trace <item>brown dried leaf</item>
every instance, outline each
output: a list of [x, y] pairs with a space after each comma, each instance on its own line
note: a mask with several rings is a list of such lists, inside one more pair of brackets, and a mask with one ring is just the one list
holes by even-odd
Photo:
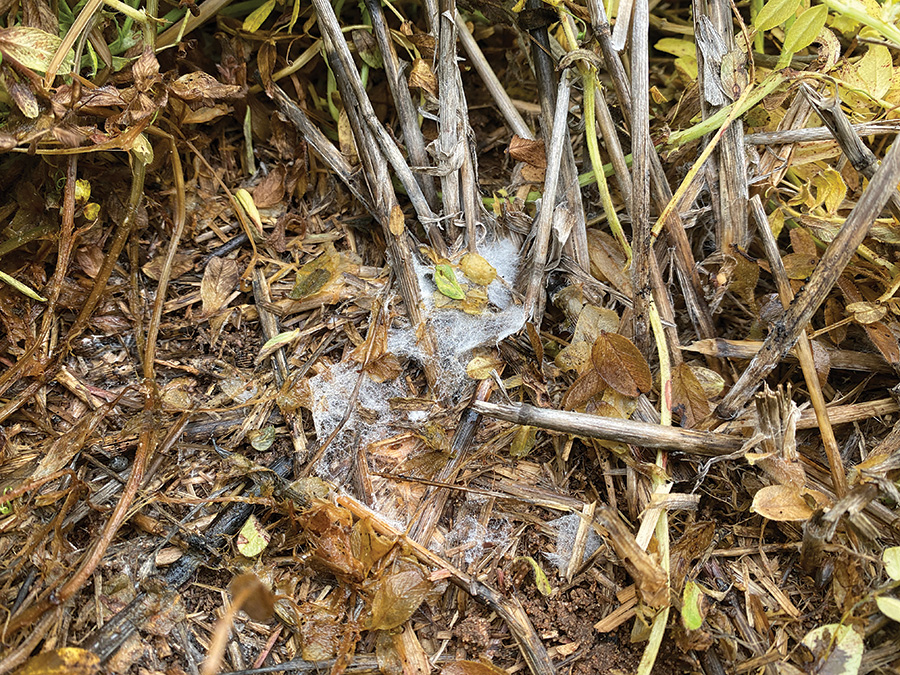
[[335, 657], [340, 647], [344, 629], [344, 618], [341, 611], [310, 602], [306, 602], [298, 607], [297, 615], [299, 622], [298, 629], [301, 648], [301, 655], [304, 660], [311, 661], [324, 661]]
[[405, 229], [405, 217], [402, 209], [398, 204], [394, 204], [391, 210], [389, 218], [389, 230], [393, 235], [398, 237], [402, 235]]
[[201, 71], [196, 71], [183, 75], [173, 82], [170, 88], [172, 94], [185, 101], [193, 101], [223, 99], [237, 98], [241, 91], [241, 86], [223, 84], [211, 75]]
[[[194, 256], [184, 253], [176, 253], [173, 262], [170, 274], [170, 280], [177, 279], [192, 269], [194, 262]], [[159, 279], [166, 256], [166, 252], [161, 252], [142, 267], [143, 274], [157, 282]]]
[[279, 205], [283, 200], [285, 193], [286, 168], [281, 164], [277, 164], [260, 182], [253, 190], [253, 199], [258, 209], [267, 208]]
[[731, 268], [729, 290], [746, 304], [752, 307], [755, 306], [755, 291], [759, 278], [760, 271], [757, 263], [747, 259], [742, 254], [736, 254], [733, 258], [734, 264]]
[[894, 332], [890, 329], [882, 322], [862, 325], [868, 337], [889, 364], [896, 367], [900, 362], [900, 346]]
[[827, 349], [817, 340], [811, 340], [810, 342], [813, 358], [814, 365], [820, 385], [825, 386], [831, 369], [831, 357]]
[[594, 369], [588, 369], [585, 373], [576, 379], [564, 396], [561, 402], [562, 409], [567, 410], [575, 410], [584, 406], [590, 399], [604, 391], [606, 384], [598, 372]]
[[544, 142], [536, 140], [526, 139], [514, 134], [510, 142], [509, 149], [510, 156], [517, 161], [523, 162], [534, 167], [542, 169], [546, 168], [547, 164]]
[[633, 296], [633, 292], [630, 275], [625, 270], [626, 256], [614, 238], [608, 234], [595, 229], [589, 229], [588, 233], [589, 253], [592, 275], [601, 281], [607, 281], [617, 289], [629, 297]]
[[788, 278], [794, 280], [805, 280], [811, 275], [818, 261], [817, 256], [800, 253], [791, 253], [783, 257], [783, 261]]
[[815, 259], [818, 255], [818, 250], [815, 241], [810, 233], [805, 228], [796, 227], [789, 230], [789, 234], [791, 242], [791, 246], [794, 253], [799, 254], [804, 254]]
[[846, 311], [854, 315], [853, 317], [856, 322], [862, 324], [870, 324], [881, 320], [887, 313], [887, 306], [883, 304], [868, 302], [852, 302], [845, 307]]
[[413, 62], [409, 78], [409, 86], [423, 89], [436, 98], [438, 97], [438, 84], [437, 79], [428, 62], [420, 58], [416, 58]]
[[[841, 303], [836, 298], [830, 297], [826, 302], [824, 310], [824, 314], [826, 326], [830, 326], [836, 324], [843, 318], [843, 311]], [[838, 348], [846, 337], [847, 333], [847, 326], [843, 325], [829, 331], [828, 335], [833, 344]]]
[[636, 397], [641, 393], [649, 392], [652, 387], [652, 375], [648, 364], [638, 349], [630, 340], [616, 333], [602, 333], [594, 344], [592, 351], [592, 361], [595, 369], [608, 385], [625, 396]]
[[149, 91], [153, 85], [162, 80], [159, 73], [160, 67], [154, 52], [151, 48], [147, 47], [135, 62], [132, 67], [132, 74], [134, 78], [136, 88], [140, 91], [145, 92]]
[[229, 297], [236, 287], [239, 279], [239, 268], [236, 260], [214, 257], [209, 260], [201, 282], [200, 292], [202, 304], [202, 311], [205, 316], [209, 316], [223, 308], [226, 304]]
[[252, 572], [247, 572], [236, 577], [230, 582], [229, 589], [236, 605], [240, 601], [240, 607], [252, 620], [264, 622], [270, 620], [274, 613], [275, 596], [269, 588]]
[[804, 499], [800, 488], [795, 485], [772, 485], [760, 489], [754, 497], [751, 510], [767, 519], [779, 522], [788, 522], [805, 521], [813, 515], [813, 511]]
[[675, 367], [672, 372], [672, 396], [673, 410], [678, 409], [681, 413], [683, 425], [689, 427], [694, 427], [711, 413], [707, 397], [699, 381], [690, 366], [682, 362]]

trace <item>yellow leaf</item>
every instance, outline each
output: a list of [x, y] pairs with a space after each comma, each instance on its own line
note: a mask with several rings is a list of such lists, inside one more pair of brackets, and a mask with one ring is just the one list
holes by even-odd
[[474, 283], [484, 286], [488, 286], [493, 282], [497, 275], [496, 269], [483, 257], [476, 253], [467, 253], [460, 261], [460, 268], [465, 276]]
[[259, 29], [268, 17], [276, 5], [276, 0], [268, 0], [246, 17], [242, 27], [244, 31], [253, 33]]

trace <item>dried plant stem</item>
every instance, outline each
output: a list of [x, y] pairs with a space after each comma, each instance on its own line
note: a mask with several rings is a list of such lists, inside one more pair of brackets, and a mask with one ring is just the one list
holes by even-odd
[[305, 141], [314, 151], [348, 188], [351, 192], [370, 213], [377, 218], [378, 215], [367, 188], [360, 182], [359, 175], [346, 161], [341, 153], [312, 122], [303, 110], [293, 102], [281, 88], [273, 84], [269, 93], [281, 111], [297, 129]]
[[144, 377], [150, 381], [155, 381], [155, 368], [157, 339], [167, 291], [173, 265], [180, 241], [183, 235], [186, 223], [186, 203], [184, 178], [180, 156], [173, 137], [167, 133], [163, 136], [169, 140], [174, 187], [174, 228], [160, 273], [150, 321], [147, 330], [143, 363]]
[[603, 417], [587, 414], [540, 408], [524, 404], [497, 404], [477, 401], [470, 404], [473, 410], [487, 416], [523, 425], [529, 425], [579, 436], [617, 441], [648, 448], [682, 452], [693, 455], [716, 456], [737, 451], [743, 446], [744, 439], [734, 435], [690, 430], [622, 419]]
[[865, 238], [873, 221], [880, 213], [900, 179], [900, 143], [895, 143], [891, 148], [842, 228], [823, 255], [804, 290], [789, 307], [784, 316], [770, 332], [761, 349], [717, 408], [717, 414], [726, 419], [734, 417], [759, 386], [765, 377], [787, 353], [835, 284], [859, 246]]
[[[877, 159], [873, 152], [866, 146], [854, 131], [850, 122], [836, 97], [825, 98], [806, 84], [801, 82], [800, 87], [809, 103], [815, 110], [840, 146], [844, 154], [855, 169], [868, 179], [872, 178], [878, 165]], [[888, 204], [893, 216], [900, 222], [900, 191], [896, 190], [891, 191], [891, 196]]]
[[[797, 354], [818, 423], [832, 475], [835, 492], [839, 498], [846, 494], [847, 488], [846, 475], [838, 446], [829, 417], [814, 361], [811, 343], [805, 330], [801, 330], [796, 347]], [[786, 309], [795, 298], [776, 242], [769, 226], [760, 198], [757, 194], [751, 201], [751, 208], [776, 284], [782, 304]]]
[[[560, 212], [555, 231], [565, 253], [573, 259], [576, 265], [586, 272], [590, 269], [586, 230], [586, 222], [572, 146], [567, 128], [559, 172], [560, 195], [564, 200], [560, 205]], [[553, 122], [556, 112], [554, 92], [556, 88], [555, 65], [551, 56], [551, 44], [547, 26], [540, 26], [530, 31], [532, 42], [532, 54], [541, 109], [541, 128], [546, 145], [554, 127]], [[572, 35], [569, 16], [561, 16], [561, 27]], [[543, 6], [541, 0], [528, 0], [527, 6], [531, 9], [539, 9]], [[572, 36], [570, 46], [573, 50], [576, 46]]]
[[[366, 0], [365, 3], [372, 21], [373, 31], [381, 53], [386, 77], [395, 104], [408, 154], [415, 167], [427, 167], [430, 163], [426, 152], [424, 137], [418, 123], [418, 115], [408, 87], [400, 72], [399, 60], [388, 32], [381, 4], [378, 0]], [[416, 177], [431, 209], [436, 212], [439, 207], [437, 194], [432, 177], [423, 173], [417, 173]]]
[[437, 75], [440, 99], [439, 116], [439, 136], [436, 144], [439, 149], [439, 164], [441, 168], [441, 185], [444, 214], [448, 221], [448, 226], [454, 240], [458, 232], [456, 221], [462, 209], [460, 177], [459, 170], [462, 165], [462, 153], [466, 152], [465, 141], [462, 120], [464, 115], [461, 88], [458, 81], [459, 75], [456, 59], [456, 26], [455, 19], [456, 11], [455, 0], [439, 0], [440, 13], [438, 26], [437, 63]]
[[[828, 141], [834, 138], [833, 132], [827, 126], [796, 129], [791, 129], [757, 133], [745, 135], [744, 142], [748, 145], [774, 145]], [[874, 136], [900, 133], [900, 124], [891, 120], [881, 120], [873, 122], [850, 124], [850, 130], [859, 137]]]
[[[732, 255], [732, 245], [745, 246], [747, 237], [747, 202], [748, 196], [747, 161], [743, 140], [743, 124], [739, 123], [728, 124], [717, 150], [718, 189], [717, 196], [719, 217], [716, 223], [716, 241], [720, 252], [726, 255]], [[728, 51], [734, 50], [736, 46], [732, 27], [732, 20], [728, 0], [693, 0], [695, 26], [702, 16], [708, 17], [711, 28], [718, 33]], [[722, 106], [708, 106], [705, 97], [701, 95], [701, 106], [705, 118]], [[705, 77], [709, 70], [701, 67], [698, 71], [701, 91], [706, 90]], [[698, 59], [703, 59], [703, 49], [698, 49]], [[715, 77], [720, 77], [717, 71]]]
[[[664, 224], [671, 243], [674, 247], [676, 268], [682, 283], [684, 298], [690, 318], [699, 336], [705, 338], [714, 338], [716, 333], [704, 296], [704, 292], [693, 256], [691, 245], [678, 212], [673, 210]], [[626, 125], [631, 126], [631, 90], [627, 75], [618, 52], [612, 47], [609, 24], [601, 0], [589, 0], [592, 24], [602, 51], [607, 70], [612, 79], [615, 92], [620, 104]], [[657, 211], [663, 211], [671, 201], [673, 196], [658, 154], [651, 147], [650, 156], [651, 188]], [[629, 181], [629, 213], [633, 202], [632, 187]], [[604, 133], [609, 138], [615, 134], [614, 129]]]
[[[763, 345], [763, 341], [741, 340], [711, 339], [697, 341], [680, 349], [720, 358], [751, 359], [756, 355]], [[848, 370], [864, 372], [895, 373], [894, 369], [879, 355], [868, 353], [826, 348], [831, 368], [841, 370]], [[797, 356], [794, 349], [785, 358], [796, 360]]]
[[648, 42], [649, 10], [647, 0], [635, 0], [631, 41], [631, 106], [630, 111], [632, 142], [632, 200], [631, 204], [633, 253], [632, 282], [634, 289], [633, 323], [635, 344], [649, 360], [651, 343], [649, 309], [651, 289], [651, 258], [653, 252], [650, 222], [650, 189], [649, 168], [651, 148], [649, 122], [649, 46]]
[[570, 90], [567, 74], [564, 72], [559, 81], [556, 106], [547, 158], [547, 167], [540, 211], [534, 226], [535, 232], [530, 274], [526, 287], [524, 306], [525, 316], [539, 327], [543, 314], [543, 286], [554, 214], [556, 210], [556, 196], [564, 143], [566, 136], [566, 121]]
[[506, 122], [515, 134], [524, 139], [535, 139], [534, 134], [513, 104], [511, 99], [503, 87], [465, 23], [461, 16], [458, 12], [456, 16], [457, 34], [458, 38], [469, 58], [470, 62], [483, 81]]
[[[313, 0], [328, 60], [342, 95], [345, 110], [351, 123], [361, 156], [368, 156], [370, 161], [381, 162], [372, 154], [377, 153], [389, 163], [402, 183], [433, 248], [442, 254], [446, 254], [446, 245], [437, 226], [437, 219], [427, 202], [419, 184], [395, 143], [377, 117], [362, 82], [331, 4], [325, 0]], [[384, 198], [380, 205], [389, 215], [391, 206], [388, 192], [393, 193], [389, 180], [387, 184], [378, 184]]]

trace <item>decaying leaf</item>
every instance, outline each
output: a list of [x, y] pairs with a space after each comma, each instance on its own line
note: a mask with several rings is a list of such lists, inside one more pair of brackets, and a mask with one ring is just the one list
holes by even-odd
[[426, 577], [420, 569], [412, 567], [383, 577], [376, 582], [375, 596], [372, 602], [372, 612], [369, 622], [369, 628], [374, 629], [390, 630], [399, 626], [410, 618], [431, 590], [432, 584]]
[[464, 255], [460, 261], [460, 268], [468, 280], [482, 286], [487, 286], [491, 284], [497, 276], [496, 269], [482, 256], [476, 253], [470, 253]]
[[265, 549], [271, 538], [271, 536], [257, 519], [255, 515], [251, 514], [247, 519], [236, 537], [236, 546], [241, 555], [248, 557], [256, 557]]
[[546, 575], [538, 563], [531, 556], [521, 556], [516, 559], [527, 562], [530, 566], [534, 575], [535, 583], [540, 593], [546, 597], [549, 597], [552, 593], [552, 588]]
[[627, 396], [636, 397], [641, 393], [648, 393], [652, 387], [652, 375], [648, 364], [635, 345], [628, 339], [615, 333], [601, 333], [593, 345], [592, 354], [592, 362], [597, 372], [610, 387]]
[[501, 372], [504, 364], [497, 353], [493, 351], [483, 351], [479, 353], [476, 353], [466, 366], [466, 374], [472, 379], [477, 380], [488, 379], [493, 371]]
[[75, 647], [64, 647], [36, 655], [30, 659], [16, 671], [16, 675], [91, 675], [100, 672], [100, 658], [95, 654], [87, 650]]
[[457, 300], [461, 300], [465, 298], [466, 294], [459, 284], [452, 266], [445, 264], [440, 264], [435, 266], [434, 273], [434, 281], [437, 288], [440, 293], [449, 298]]
[[229, 298], [237, 286], [239, 275], [238, 263], [234, 260], [225, 258], [213, 257], [208, 262], [201, 281], [200, 292], [202, 304], [202, 311], [205, 316], [213, 314], [225, 307]]
[[808, 667], [807, 672], [817, 675], [855, 675], [859, 672], [864, 651], [864, 644], [863, 639], [851, 625], [829, 624], [814, 629], [807, 633], [801, 642], [811, 651], [815, 661]]
[[687, 630], [698, 630], [702, 625], [708, 609], [708, 605], [706, 597], [701, 588], [695, 581], [690, 580], [685, 583], [683, 592], [681, 617], [683, 624]]
[[510, 142], [509, 153], [512, 158], [538, 168], [542, 169], [546, 168], [547, 164], [544, 141], [527, 139], [514, 135]]
[[565, 410], [575, 410], [581, 408], [592, 398], [603, 392], [607, 386], [604, 380], [597, 370], [590, 368], [577, 378], [564, 396], [561, 402], [561, 407]]
[[751, 510], [767, 519], [779, 522], [792, 522], [808, 520], [813, 514], [813, 509], [809, 506], [801, 493], [801, 489], [794, 485], [772, 485], [760, 489], [754, 497]]
[[672, 395], [673, 409], [679, 411], [683, 418], [685, 426], [692, 427], [705, 418], [710, 414], [710, 408], [707, 396], [691, 367], [682, 362], [672, 369]]

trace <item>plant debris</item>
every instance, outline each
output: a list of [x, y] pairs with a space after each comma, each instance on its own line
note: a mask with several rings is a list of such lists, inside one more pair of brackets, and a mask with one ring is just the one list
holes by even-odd
[[891, 673], [899, 666], [900, 450], [900, 147], [896, 145], [900, 33], [893, 3], [855, 0], [667, 3], [533, 0], [479, 5], [455, 0], [129, 3], [24, 1], [0, 6], [0, 389], [0, 674], [363, 672], [457, 675], [722, 672]]

